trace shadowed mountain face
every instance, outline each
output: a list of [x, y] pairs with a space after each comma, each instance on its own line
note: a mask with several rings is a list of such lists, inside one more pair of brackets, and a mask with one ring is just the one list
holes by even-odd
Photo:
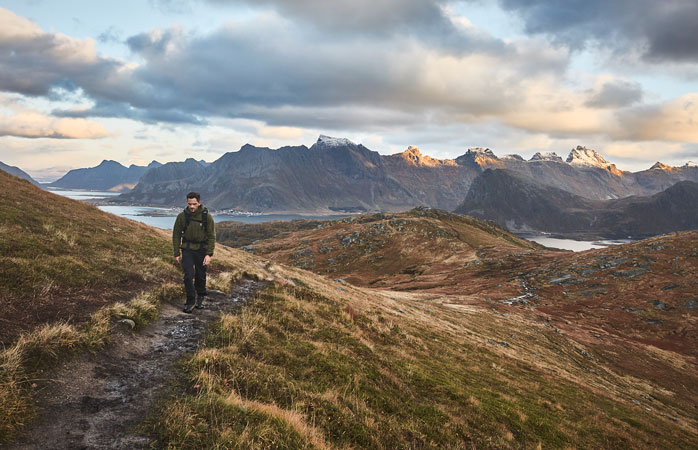
[[698, 228], [698, 184], [690, 181], [680, 182], [660, 193], [647, 197], [634, 196], [615, 200], [590, 200], [553, 187], [544, 185], [533, 179], [511, 171], [499, 169], [486, 171], [474, 181], [467, 196], [455, 212], [495, 221], [508, 229], [518, 231], [539, 231], [572, 235], [600, 236], [612, 238], [643, 237], [671, 232]]
[[105, 191], [123, 192], [128, 191], [134, 187], [142, 176], [150, 169], [158, 167], [162, 164], [155, 161], [151, 162], [148, 166], [140, 166], [132, 165], [127, 168], [116, 161], [104, 160], [100, 165], [90, 168], [75, 169], [70, 171], [61, 178], [50, 184], [51, 187], [70, 189], [100, 190]]
[[10, 174], [26, 180], [37, 186], [41, 185], [28, 174], [19, 168], [15, 166], [10, 166], [0, 161], [0, 169]]
[[188, 191], [202, 192], [204, 204], [212, 208], [265, 212], [306, 212], [327, 213], [335, 211], [404, 211], [420, 205], [453, 211], [462, 201], [475, 178], [486, 169], [508, 169], [533, 178], [544, 184], [590, 199], [608, 199], [638, 195], [650, 195], [658, 192], [660, 187], [683, 180], [698, 181], [698, 166], [652, 170], [636, 173], [622, 172], [594, 151], [582, 147], [574, 148], [565, 162], [555, 154], [537, 154], [529, 162], [514, 154], [499, 158], [490, 150], [476, 148], [453, 160], [438, 160], [422, 154], [417, 148], [411, 147], [399, 154], [384, 156], [347, 140], [321, 136], [313, 147], [284, 147], [276, 150], [245, 145], [237, 152], [227, 153], [208, 166], [190, 159], [182, 163], [170, 163], [150, 171], [134, 189], [112, 201], [167, 205], [180, 205]]

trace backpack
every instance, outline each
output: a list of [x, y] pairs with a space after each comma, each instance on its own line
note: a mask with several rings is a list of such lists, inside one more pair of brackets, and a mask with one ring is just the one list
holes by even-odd
[[[190, 243], [184, 237], [185, 233], [189, 226], [191, 221], [190, 215], [185, 208], [184, 214], [185, 212], [185, 225], [182, 230], [181, 235], [182, 243]], [[206, 207], [204, 207], [202, 213], [202, 226], [205, 233], [207, 233], [208, 211]], [[206, 248], [206, 242], [200, 243], [201, 248]], [[186, 247], [189, 248], [189, 246]]]

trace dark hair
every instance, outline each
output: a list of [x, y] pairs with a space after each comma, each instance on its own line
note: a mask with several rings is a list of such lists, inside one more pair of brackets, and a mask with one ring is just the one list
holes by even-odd
[[200, 194], [197, 192], [189, 192], [186, 196], [187, 200], [188, 199], [196, 198], [200, 203]]

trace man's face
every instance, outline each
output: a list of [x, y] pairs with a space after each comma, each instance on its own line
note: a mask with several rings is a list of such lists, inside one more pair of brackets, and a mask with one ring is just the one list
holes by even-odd
[[187, 201], [187, 207], [191, 213], [195, 212], [198, 208], [201, 203], [195, 198], [188, 198]]

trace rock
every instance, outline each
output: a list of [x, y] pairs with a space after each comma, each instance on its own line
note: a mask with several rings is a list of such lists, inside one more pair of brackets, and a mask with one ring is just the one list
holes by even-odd
[[645, 268], [635, 268], [637, 269], [633, 269], [621, 271], [613, 271], [612, 274], [624, 278], [633, 278], [637, 276], [651, 271]]
[[654, 307], [654, 309], [666, 311], [672, 309], [674, 309], [659, 300], [654, 300], [648, 303], [652, 304]]
[[136, 324], [133, 320], [129, 319], [120, 319], [122, 320], [118, 320], [117, 323], [127, 326], [131, 329], [134, 329]]
[[660, 320], [648, 320], [645, 322], [649, 325], [661, 325], [662, 323], [662, 321]]
[[556, 284], [562, 284], [566, 281], [572, 278], [572, 277], [573, 276], [568, 274], [561, 277], [552, 279], [549, 280], [549, 283]]
[[672, 284], [661, 288], [662, 291], [670, 290], [678, 288], [683, 286], [677, 284]]
[[680, 306], [681, 308], [690, 309], [696, 309], [696, 308], [698, 305], [698, 297], [687, 301]]
[[643, 313], [646, 312], [644, 309], [634, 309], [623, 306], [622, 305], [621, 309], [626, 312], [637, 314]]
[[608, 291], [604, 288], [600, 288], [596, 289], [592, 289], [580, 292], [577, 294], [585, 297], [592, 297], [598, 294], [606, 294], [607, 292]]

